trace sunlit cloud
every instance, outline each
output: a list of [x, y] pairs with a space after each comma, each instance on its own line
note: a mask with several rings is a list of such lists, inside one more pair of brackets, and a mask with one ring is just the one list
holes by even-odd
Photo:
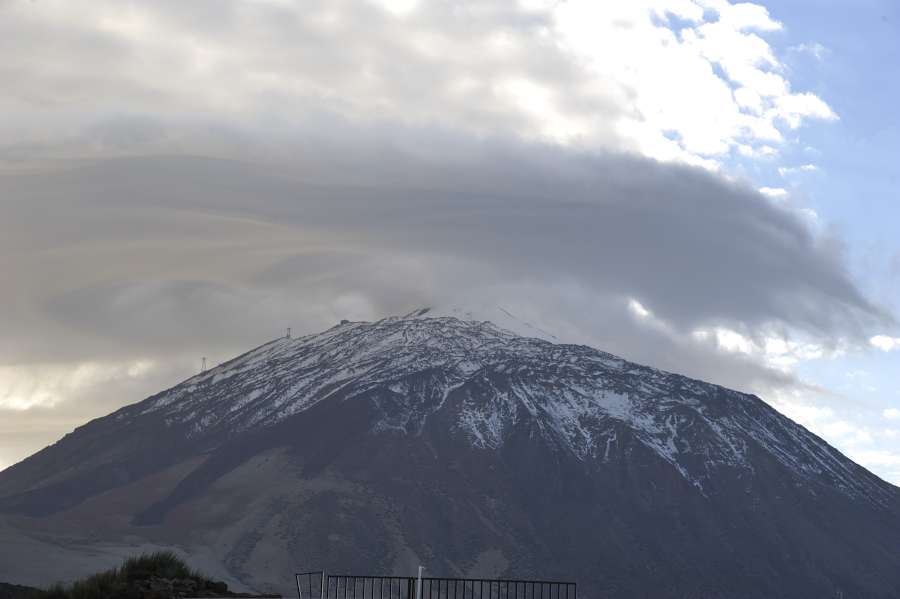
[[889, 352], [894, 350], [900, 348], [900, 337], [893, 337], [885, 335], [875, 335], [869, 339], [870, 344], [880, 350], [885, 352]]
[[0, 366], [0, 411], [23, 411], [38, 407], [47, 408], [56, 406], [77, 393], [121, 379], [143, 377], [155, 367], [151, 360], [139, 360], [131, 362], [119, 363], [89, 362], [72, 365], [52, 365]]
[[888, 408], [883, 410], [883, 415], [886, 419], [891, 420], [900, 420], [900, 409], [894, 408]]

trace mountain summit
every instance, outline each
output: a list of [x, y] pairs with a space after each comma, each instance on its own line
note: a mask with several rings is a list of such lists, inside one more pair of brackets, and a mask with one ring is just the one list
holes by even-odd
[[[435, 575], [507, 576], [578, 579], [583, 597], [828, 597], [842, 591], [846, 596], [893, 597], [900, 595], [900, 490], [863, 469], [756, 397], [629, 362], [595, 349], [520, 336], [492, 324], [419, 312], [372, 322], [344, 322], [316, 335], [275, 340], [141, 402], [91, 422], [0, 475], [0, 529], [55, 547], [101, 549], [139, 543], [178, 548], [220, 566], [236, 579], [263, 591], [289, 585], [291, 573], [303, 566], [370, 572], [410, 571], [421, 562]], [[0, 567], [0, 579], [15, 579], [15, 556]]]

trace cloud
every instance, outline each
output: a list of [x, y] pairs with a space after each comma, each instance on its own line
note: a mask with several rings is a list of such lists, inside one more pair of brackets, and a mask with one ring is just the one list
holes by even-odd
[[794, 167], [779, 167], [778, 171], [781, 176], [786, 178], [797, 174], [817, 172], [820, 168], [813, 164], [805, 164]]
[[817, 60], [822, 61], [830, 54], [830, 50], [822, 44], [815, 42], [810, 43], [803, 43], [789, 47], [790, 51], [811, 56]]
[[788, 195], [787, 189], [782, 188], [762, 187], [759, 188], [759, 192], [768, 197], [775, 199], [781, 199], [786, 198]]
[[[188, 148], [178, 134], [184, 123], [233, 121], [273, 134], [316, 116], [324, 108], [348, 120], [385, 120], [411, 126], [436, 125], [476, 135], [507, 135], [584, 147], [634, 151], [657, 158], [714, 166], [734, 148], [770, 147], [783, 141], [783, 132], [810, 120], [836, 118], [825, 102], [809, 92], [794, 92], [775, 51], [762, 36], [783, 28], [762, 5], [703, 0], [640, 1], [627, 3], [466, 1], [452, 4], [403, 1], [314, 0], [300, 5], [284, 2], [197, 2], [190, 9], [168, 0], [152, 3], [100, 1], [75, 9], [61, 1], [6, 3], [0, 33], [11, 51], [0, 55], [9, 91], [0, 105], [7, 117], [0, 139], [8, 157], [22, 158], [48, 146], [77, 154], [118, 152], [146, 144]], [[132, 127], [102, 131], [109, 119], [130, 119]], [[159, 129], [147, 116], [170, 125]]]
[[[597, 294], [635, 299], [675, 329], [686, 333], [713, 323], [738, 330], [776, 323], [819, 335], [856, 335], [891, 319], [856, 289], [827, 239], [817, 237], [788, 212], [759, 201], [754, 189], [690, 168], [619, 155], [587, 155], [546, 147], [452, 140], [446, 157], [440, 157], [435, 135], [420, 130], [413, 135], [431, 140], [428, 160], [375, 143], [371, 148], [317, 145], [309, 154], [295, 153], [289, 170], [211, 159], [149, 157], [102, 161], [90, 166], [37, 175], [7, 176], [0, 183], [5, 196], [23, 198], [1, 206], [6, 249], [22, 256], [10, 266], [8, 279], [18, 285], [19, 297], [67, 326], [98, 330], [113, 322], [117, 331], [164, 343], [179, 341], [187, 327], [213, 335], [232, 312], [247, 304], [260, 314], [287, 314], [284, 293], [291, 284], [302, 284], [309, 254], [349, 274], [333, 290], [356, 281], [371, 283], [358, 264], [401, 257], [417, 267], [458, 278], [463, 264], [470, 285], [498, 279], [576, 280]], [[22, 309], [10, 305], [0, 355], [22, 355], [40, 342]], [[228, 327], [243, 330], [254, 314]], [[395, 301], [382, 306], [388, 312], [403, 307]], [[323, 285], [333, 284], [335, 275], [324, 275]], [[266, 272], [283, 271], [283, 280]]]
[[900, 419], [900, 409], [894, 408], [888, 408], [883, 411], [883, 416], [887, 419], [892, 420], [896, 420]]
[[869, 338], [869, 343], [882, 351], [887, 352], [900, 348], [900, 338], [883, 335], [876, 335]]
[[134, 378], [142, 377], [153, 368], [153, 363], [146, 361], [135, 361], [130, 363], [114, 364], [82, 363], [73, 368], [50, 365], [46, 367], [0, 367], [0, 410], [25, 411], [35, 406], [52, 407], [84, 389], [99, 385], [106, 385], [119, 378], [125, 377]]

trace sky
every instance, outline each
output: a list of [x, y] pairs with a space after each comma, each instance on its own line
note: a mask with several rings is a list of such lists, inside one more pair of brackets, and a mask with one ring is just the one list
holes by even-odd
[[670, 0], [606, 3], [584, 0], [353, 0], [199, 0], [192, 2], [1, 0], [0, 5], [0, 382], [0, 469], [15, 463], [87, 421], [178, 383], [198, 370], [203, 356], [213, 365], [292, 329], [296, 334], [315, 333], [343, 319], [372, 320], [426, 306], [490, 314], [501, 308], [567, 342], [588, 344], [636, 361], [756, 394], [886, 480], [900, 484], [900, 241], [895, 233], [898, 69], [900, 9], [888, 2]]

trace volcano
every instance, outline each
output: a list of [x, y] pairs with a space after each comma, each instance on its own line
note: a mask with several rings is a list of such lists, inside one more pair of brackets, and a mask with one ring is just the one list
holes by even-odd
[[95, 570], [142, 546], [175, 548], [209, 573], [258, 591], [290, 590], [293, 572], [325, 567], [331, 571], [407, 574], [423, 563], [433, 575], [577, 580], [582, 598], [707, 598], [900, 597], [900, 492], [754, 396], [633, 363], [592, 348], [521, 336], [483, 321], [431, 316], [424, 311], [374, 322], [343, 322], [319, 334], [274, 340], [147, 399], [90, 422], [0, 475], [0, 580], [37, 585]]

